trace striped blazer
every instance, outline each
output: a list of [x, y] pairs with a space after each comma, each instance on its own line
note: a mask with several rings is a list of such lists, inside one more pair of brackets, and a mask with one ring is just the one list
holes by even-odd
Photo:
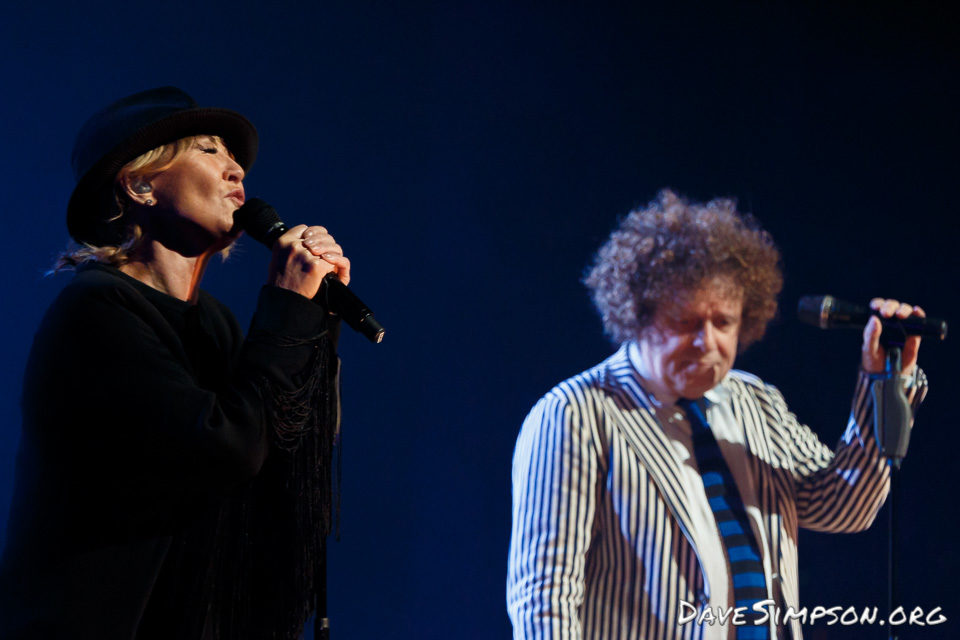
[[[513, 519], [508, 571], [507, 602], [516, 640], [549, 639], [700, 640], [706, 627], [676, 624], [681, 600], [703, 608], [708, 602], [702, 567], [690, 534], [692, 524], [681, 490], [680, 469], [624, 347], [595, 367], [558, 385], [539, 401], [526, 418], [517, 442], [513, 464]], [[779, 606], [799, 608], [797, 546], [798, 526], [826, 532], [855, 532], [871, 525], [888, 492], [889, 471], [872, 434], [872, 406], [867, 375], [860, 374], [848, 426], [835, 453], [789, 411], [780, 392], [752, 375], [733, 370], [720, 382], [729, 390], [733, 411], [744, 431], [745, 457], [754, 477], [773, 577], [767, 591]], [[800, 623], [790, 622], [794, 638], [801, 638]]]

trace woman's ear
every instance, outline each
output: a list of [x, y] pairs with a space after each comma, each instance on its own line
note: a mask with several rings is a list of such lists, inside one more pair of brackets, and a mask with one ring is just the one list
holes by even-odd
[[125, 177], [123, 180], [123, 187], [128, 197], [135, 203], [146, 206], [151, 206], [155, 203], [151, 196], [153, 189], [151, 183], [146, 179], [142, 177]]

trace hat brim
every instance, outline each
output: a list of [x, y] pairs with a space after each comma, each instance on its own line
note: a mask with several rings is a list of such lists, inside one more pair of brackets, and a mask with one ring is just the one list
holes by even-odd
[[116, 226], [107, 223], [117, 212], [104, 208], [105, 192], [110, 192], [116, 175], [124, 165], [147, 151], [182, 138], [197, 135], [216, 135], [221, 137], [239, 165], [248, 173], [252, 166], [258, 151], [258, 134], [252, 123], [239, 113], [226, 109], [199, 107], [177, 112], [142, 127], [102, 157], [78, 182], [70, 198], [67, 209], [67, 224], [70, 235], [78, 242], [101, 246], [119, 242]]

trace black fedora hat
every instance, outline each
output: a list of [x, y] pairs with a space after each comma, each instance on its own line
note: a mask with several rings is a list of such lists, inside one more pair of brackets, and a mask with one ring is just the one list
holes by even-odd
[[176, 87], [161, 87], [134, 94], [118, 100], [95, 114], [83, 125], [76, 139], [71, 158], [76, 184], [67, 208], [67, 224], [70, 235], [78, 242], [101, 246], [122, 242], [124, 222], [109, 222], [119, 213], [112, 195], [112, 184], [119, 170], [130, 161], [149, 150], [187, 136], [207, 134], [220, 136], [244, 170], [249, 171], [257, 153], [258, 139], [256, 129], [245, 117], [231, 110], [199, 107], [191, 96]]

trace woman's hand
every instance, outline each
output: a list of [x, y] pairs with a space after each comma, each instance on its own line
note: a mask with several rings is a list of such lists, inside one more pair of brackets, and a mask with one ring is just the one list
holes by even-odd
[[[886, 354], [885, 349], [880, 346], [880, 336], [882, 332], [882, 325], [878, 317], [872, 316], [864, 328], [861, 366], [865, 372], [872, 373], [879, 373], [885, 370]], [[918, 306], [914, 306], [891, 299], [874, 298], [870, 302], [871, 309], [878, 312], [882, 317], [887, 318], [895, 317], [903, 319], [912, 316], [925, 317], [925, 311]], [[901, 375], [911, 375], [916, 364], [920, 340], [920, 336], [907, 336], [902, 352], [902, 362]]]
[[350, 262], [343, 254], [342, 249], [323, 226], [315, 226], [297, 225], [280, 236], [274, 244], [269, 276], [269, 282], [276, 286], [294, 291], [310, 299], [316, 296], [323, 279], [329, 273], [334, 272], [343, 284], [348, 284], [350, 280]]

